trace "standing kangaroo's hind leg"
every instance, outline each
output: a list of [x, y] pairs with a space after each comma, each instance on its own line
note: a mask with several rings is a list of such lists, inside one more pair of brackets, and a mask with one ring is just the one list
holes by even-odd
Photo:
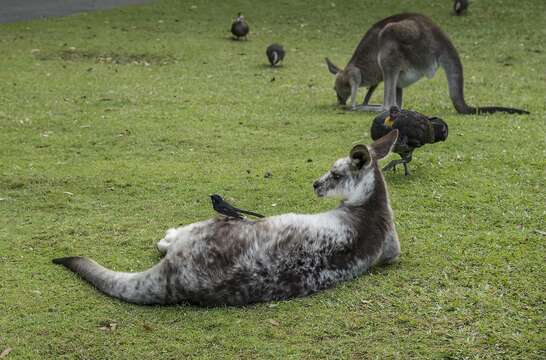
[[[397, 105], [397, 84], [400, 70], [397, 68], [393, 68], [391, 69], [383, 69], [384, 75], [384, 99], [383, 106], [384, 110], [389, 110], [392, 106]], [[400, 90], [400, 102], [402, 99], [402, 93]]]
[[377, 112], [381, 112], [384, 111], [383, 105], [359, 105], [352, 109], [354, 111]]
[[379, 62], [383, 73], [384, 85], [384, 89], [383, 110], [389, 110], [392, 106], [397, 105], [397, 98], [399, 97], [401, 102], [402, 96], [402, 90], [398, 91], [398, 82], [401, 70], [401, 60], [403, 59], [403, 55], [398, 50], [396, 44], [391, 43], [384, 45], [384, 46], [379, 55]]
[[404, 51], [404, 44], [423, 45], [421, 40], [422, 32], [417, 20], [408, 19], [388, 24], [383, 28], [379, 34], [379, 43], [378, 62], [383, 74], [384, 88], [384, 95], [383, 106], [386, 111], [391, 107], [397, 105], [401, 107], [402, 103], [402, 86], [408, 86], [420, 78], [415, 78], [410, 82], [402, 76], [403, 83], [399, 84], [402, 71], [411, 73], [416, 72], [416, 67], [420, 64], [415, 64], [408, 56], [407, 48]]
[[403, 90], [401, 87], [397, 87], [396, 90], [396, 101], [399, 108], [402, 109], [403, 101]]

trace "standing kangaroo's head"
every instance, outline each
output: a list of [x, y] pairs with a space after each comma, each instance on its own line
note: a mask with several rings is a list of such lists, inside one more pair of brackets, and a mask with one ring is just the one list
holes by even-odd
[[335, 80], [334, 89], [336, 92], [338, 103], [340, 105], [345, 105], [348, 99], [351, 95], [351, 92], [356, 90], [360, 85], [361, 81], [361, 74], [359, 69], [354, 66], [349, 65], [344, 69], [340, 69], [327, 58], [325, 58], [329, 71], [335, 76]]
[[333, 165], [329, 171], [313, 183], [315, 193], [320, 197], [341, 197], [348, 205], [359, 205], [365, 202], [374, 189], [375, 180], [375, 172], [374, 170], [377, 166], [377, 161], [388, 155], [396, 141], [398, 137], [398, 130], [395, 129], [383, 137], [377, 140], [369, 146], [360, 144], [353, 147], [350, 152], [348, 157], [338, 159]]

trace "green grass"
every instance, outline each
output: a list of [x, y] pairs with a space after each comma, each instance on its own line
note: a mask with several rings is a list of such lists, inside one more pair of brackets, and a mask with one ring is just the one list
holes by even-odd
[[[0, 25], [0, 333], [0, 349], [13, 348], [7, 359], [103, 359], [262, 358], [281, 359], [354, 358], [512, 359], [545, 358], [545, 238], [534, 230], [545, 230], [545, 134], [546, 2], [535, 0], [515, 2], [474, 1], [467, 17], [450, 16], [451, 1], [396, 1], [296, 2], [289, 1], [181, 2], [172, 0], [150, 5], [37, 21]], [[431, 81], [423, 80], [406, 90], [406, 106], [427, 114], [442, 116], [451, 126], [448, 141], [418, 150], [411, 165], [412, 177], [404, 178], [401, 172], [386, 174], [403, 253], [399, 264], [374, 269], [359, 278], [310, 297], [241, 308], [152, 307], [134, 306], [106, 297], [64, 269], [51, 264], [50, 258], [67, 255], [87, 255], [119, 271], [141, 271], [159, 260], [154, 245], [168, 227], [212, 217], [207, 195], [215, 191], [244, 206], [266, 214], [321, 211], [335, 206], [336, 201], [315, 199], [310, 184], [356, 142], [368, 142], [372, 114], [345, 112], [334, 106], [333, 80], [322, 60], [326, 55], [343, 67], [365, 30], [380, 18], [409, 9], [430, 15], [453, 39], [466, 67], [466, 98], [471, 105], [503, 105], [529, 109], [532, 115], [460, 116], [453, 110], [442, 71]], [[248, 42], [230, 41], [227, 29], [237, 11], [245, 12], [252, 31]], [[287, 53], [285, 65], [274, 70], [266, 66], [265, 47], [272, 42], [284, 43]], [[383, 88], [379, 88], [373, 100], [380, 102]], [[113, 322], [116, 329], [103, 329]]]

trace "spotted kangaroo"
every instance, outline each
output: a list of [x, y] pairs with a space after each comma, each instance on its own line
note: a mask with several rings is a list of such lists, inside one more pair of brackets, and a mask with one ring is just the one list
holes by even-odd
[[342, 197], [342, 203], [333, 210], [316, 214], [284, 214], [254, 221], [220, 217], [169, 230], [156, 246], [165, 255], [159, 263], [148, 270], [137, 273], [114, 272], [85, 257], [69, 257], [54, 259], [54, 263], [64, 265], [108, 295], [136, 304], [174, 304], [184, 302], [207, 306], [224, 305], [238, 305], [303, 296], [331, 286], [359, 275], [374, 265], [393, 262], [400, 255], [400, 247], [389, 202], [386, 184], [377, 162], [389, 153], [398, 136], [397, 129], [368, 146], [355, 145], [348, 156], [337, 160], [328, 172], [313, 183], [314, 191], [318, 197]]

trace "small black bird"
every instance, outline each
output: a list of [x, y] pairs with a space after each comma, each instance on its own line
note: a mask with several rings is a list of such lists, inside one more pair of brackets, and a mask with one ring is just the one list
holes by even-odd
[[239, 38], [243, 37], [247, 39], [246, 37], [249, 32], [249, 27], [245, 20], [244, 16], [239, 12], [237, 17], [233, 23], [232, 22], [231, 31], [233, 35], [234, 35], [237, 40], [239, 40]]
[[285, 52], [282, 45], [274, 43], [274, 44], [270, 45], [266, 50], [266, 54], [271, 65], [272, 66], [274, 66], [284, 59], [285, 53]]
[[394, 160], [387, 164], [383, 170], [395, 169], [396, 165], [401, 163], [404, 165], [405, 175], [409, 175], [407, 164], [412, 160], [412, 154], [414, 149], [422, 146], [428, 143], [433, 143], [446, 140], [448, 135], [448, 126], [442, 119], [435, 117], [430, 118], [417, 112], [405, 110], [401, 110], [396, 106], [392, 106], [389, 111], [383, 112], [374, 119], [371, 128], [371, 136], [374, 141], [387, 134], [394, 129], [399, 129], [399, 137], [394, 147], [393, 151], [401, 156], [401, 160]]
[[245, 210], [240, 209], [233, 206], [224, 200], [219, 194], [214, 194], [210, 196], [212, 203], [212, 205], [215, 211], [228, 217], [231, 217], [239, 219], [243, 219], [243, 217], [240, 213], [245, 214], [260, 218], [264, 217], [263, 215], [253, 212]]
[[467, 9], [469, 5], [469, 1], [467, 0], [455, 0], [454, 3], [453, 8], [455, 15], [462, 15]]

